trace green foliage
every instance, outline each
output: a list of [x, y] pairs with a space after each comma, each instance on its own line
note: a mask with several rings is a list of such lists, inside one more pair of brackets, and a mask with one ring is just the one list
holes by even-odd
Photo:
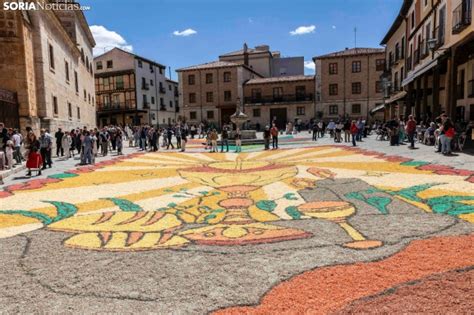
[[294, 193], [286, 193], [283, 197], [288, 200], [298, 200], [298, 199], [295, 195]]
[[53, 219], [45, 214], [31, 211], [23, 210], [2, 210], [1, 212], [0, 210], [0, 214], [19, 215], [32, 218], [39, 220], [42, 224], [47, 225], [52, 223]]
[[143, 211], [143, 209], [138, 205], [130, 201], [125, 199], [113, 198], [104, 198], [105, 200], [109, 200], [111, 201], [120, 208], [120, 210], [128, 212], [134, 212]]
[[277, 205], [274, 200], [261, 200], [256, 203], [257, 209], [258, 207], [261, 211], [262, 210], [270, 212], [274, 211]]
[[285, 209], [285, 211], [286, 213], [295, 220], [299, 220], [301, 218], [302, 214], [297, 208], [298, 207], [292, 206], [290, 206]]
[[64, 202], [50, 201], [43, 201], [49, 203], [55, 206], [57, 211], [57, 216], [53, 219], [53, 223], [61, 220], [72, 216], [77, 213], [77, 207], [73, 204], [68, 203]]

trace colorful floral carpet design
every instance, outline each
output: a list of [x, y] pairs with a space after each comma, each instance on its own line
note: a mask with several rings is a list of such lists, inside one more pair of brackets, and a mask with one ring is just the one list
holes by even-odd
[[[320, 146], [242, 153], [180, 153], [174, 152], [138, 154], [6, 187], [0, 193], [0, 246], [29, 239], [21, 263], [26, 273], [55, 292], [68, 290], [67, 296], [89, 296], [118, 299], [124, 297], [133, 301], [161, 301], [159, 312], [168, 313], [176, 309], [191, 313], [205, 313], [216, 310], [234, 313], [310, 313], [365, 312], [370, 309], [385, 312], [401, 312], [405, 295], [412, 296], [414, 291], [448, 295], [447, 284], [460, 298], [443, 297], [437, 305], [441, 310], [454, 303], [464, 310], [473, 286], [465, 282], [472, 278], [474, 217], [474, 172], [368, 151], [340, 146]], [[109, 284], [126, 270], [133, 270], [124, 287]], [[98, 256], [107, 261], [130, 261], [125, 265], [107, 264], [107, 272], [95, 263]], [[186, 296], [195, 294], [198, 286], [199, 304], [190, 299], [176, 300], [175, 295]], [[66, 267], [69, 271], [52, 280], [44, 276]], [[411, 305], [421, 305], [412, 311], [420, 311], [425, 304], [416, 298]], [[93, 273], [94, 277], [76, 278], [84, 270]], [[153, 282], [152, 286], [141, 287], [143, 277]], [[385, 308], [389, 300], [400, 307]], [[135, 290], [130, 298], [127, 287]], [[87, 287], [87, 293], [78, 290]]]

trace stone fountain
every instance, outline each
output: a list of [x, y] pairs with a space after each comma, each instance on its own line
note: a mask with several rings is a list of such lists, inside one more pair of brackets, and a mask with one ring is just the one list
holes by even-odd
[[[248, 121], [248, 115], [246, 115], [243, 111], [243, 107], [240, 98], [238, 98], [237, 101], [237, 105], [236, 112], [232, 115], [231, 115], [230, 119], [236, 126], [236, 128], [239, 128], [241, 132], [243, 145], [244, 144], [249, 141], [244, 141], [247, 140], [252, 140], [257, 139], [256, 132], [255, 130], [243, 130], [242, 127], [244, 123]], [[234, 138], [234, 134], [235, 130], [230, 133], [230, 138], [232, 139]]]

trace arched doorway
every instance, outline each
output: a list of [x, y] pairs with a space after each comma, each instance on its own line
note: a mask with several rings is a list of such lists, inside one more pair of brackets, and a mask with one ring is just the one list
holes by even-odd
[[5, 89], [0, 89], [0, 121], [4, 123], [7, 128], [20, 128], [19, 119], [19, 108], [17, 100], [16, 93]]

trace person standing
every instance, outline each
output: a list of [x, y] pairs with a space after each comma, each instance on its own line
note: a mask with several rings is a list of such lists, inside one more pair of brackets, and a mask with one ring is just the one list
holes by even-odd
[[409, 148], [411, 149], [415, 149], [414, 143], [415, 141], [416, 135], [416, 131], [417, 123], [413, 116], [414, 115], [409, 115], [408, 120], [406, 126], [406, 130], [407, 134], [410, 144]]
[[313, 141], [317, 141], [319, 131], [318, 126], [318, 124], [314, 123], [312, 127], [312, 139]]
[[188, 130], [187, 128], [183, 128], [181, 136], [181, 152], [185, 152], [187, 141], [188, 134]]
[[63, 148], [66, 159], [69, 159], [71, 156], [71, 151], [70, 151], [72, 140], [70, 135], [68, 131], [66, 131], [62, 139], [62, 148]]
[[62, 128], [58, 128], [58, 130], [55, 134], [56, 144], [56, 155], [57, 157], [62, 156], [64, 156], [64, 150], [62, 146], [62, 139], [64, 135], [64, 133], [62, 130]]
[[181, 144], [182, 130], [181, 126], [178, 124], [175, 129], [175, 135], [177, 143], [177, 149], [181, 149]]
[[28, 170], [26, 176], [31, 176], [32, 169], [38, 169], [38, 176], [41, 175], [43, 161], [41, 156], [38, 152], [40, 149], [41, 144], [37, 139], [35, 134], [31, 131], [29, 131], [26, 138], [25, 145], [25, 153], [27, 157], [27, 161], [26, 166]]
[[83, 135], [82, 146], [83, 146], [82, 150], [83, 150], [82, 154], [81, 165], [91, 164], [92, 162], [92, 152], [93, 140], [90, 135], [90, 131], [83, 131]]
[[273, 125], [270, 131], [272, 138], [272, 148], [274, 149], [278, 149], [278, 135], [279, 131], [275, 123], [273, 123]]
[[356, 146], [356, 137], [359, 131], [355, 120], [353, 120], [351, 125], [350, 130], [352, 138], [352, 142], [353, 146]]
[[218, 137], [217, 130], [215, 129], [213, 129], [210, 134], [211, 146], [211, 153], [218, 152], [217, 141]]
[[43, 163], [43, 165], [42, 169], [46, 169], [47, 165], [50, 169], [52, 166], [51, 154], [52, 146], [52, 142], [51, 137], [47, 133], [45, 129], [41, 129], [40, 132], [40, 136], [39, 140], [40, 144], [40, 151]]
[[265, 146], [265, 150], [269, 150], [271, 134], [269, 126], [267, 125], [263, 133], [264, 140]]
[[345, 123], [344, 124], [344, 128], [343, 126], [344, 132], [344, 139], [346, 143], [350, 142], [351, 140], [351, 122], [348, 120], [347, 119]]
[[172, 128], [170, 127], [172, 126], [169, 126], [166, 131], [167, 141], [167, 145], [166, 149], [168, 150], [171, 145], [172, 149], [176, 149], [175, 148], [172, 142], [173, 132]]
[[15, 129], [13, 133], [12, 139], [14, 146], [14, 157], [17, 163], [17, 164], [21, 164], [22, 159], [21, 152], [22, 137], [20, 133]]
[[230, 151], [229, 150], [229, 146], [228, 137], [229, 137], [228, 130], [227, 126], [224, 126], [221, 132], [221, 153], [224, 152], [224, 144], [226, 147], [226, 152]]
[[446, 118], [441, 128], [442, 133], [441, 133], [440, 137], [442, 152], [443, 155], [451, 155], [451, 142], [455, 135], [455, 131], [454, 126], [450, 119]]
[[241, 143], [242, 136], [241, 132], [239, 128], [237, 128], [235, 132], [235, 137], [236, 153], [242, 152]]
[[116, 141], [117, 155], [122, 155], [123, 145], [123, 135], [121, 131], [119, 129], [117, 132]]

